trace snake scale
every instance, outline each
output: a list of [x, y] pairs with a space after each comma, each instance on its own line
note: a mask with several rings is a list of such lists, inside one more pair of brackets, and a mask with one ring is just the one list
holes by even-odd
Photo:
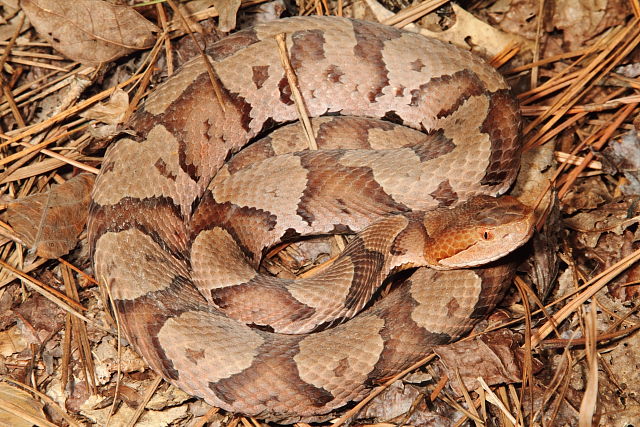
[[[373, 23], [334, 17], [298, 17], [271, 22], [238, 32], [206, 48], [223, 96], [218, 102], [203, 58], [193, 59], [151, 93], [129, 123], [130, 130], [108, 150], [91, 199], [89, 236], [96, 277], [108, 286], [126, 336], [153, 369], [180, 388], [226, 410], [277, 420], [313, 420], [364, 396], [369, 388], [416, 362], [434, 347], [457, 339], [496, 305], [513, 275], [513, 262], [497, 260], [528, 240], [532, 227], [530, 211], [508, 196], [493, 198], [507, 191], [519, 168], [519, 108], [500, 74], [467, 51], [422, 36]], [[297, 280], [279, 279], [260, 272], [260, 262], [269, 247], [304, 235], [358, 232], [335, 262], [315, 276]], [[307, 150], [296, 121], [298, 115], [273, 37], [286, 32], [288, 53], [319, 144], [319, 151]], [[378, 298], [380, 284], [390, 273], [421, 266], [401, 285], [395, 287], [383, 298]]]

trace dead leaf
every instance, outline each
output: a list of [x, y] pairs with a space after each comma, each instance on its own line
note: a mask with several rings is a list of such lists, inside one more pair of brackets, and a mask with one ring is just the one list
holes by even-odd
[[275, 0], [257, 5], [252, 8], [251, 13], [241, 14], [239, 18], [241, 22], [239, 26], [242, 28], [249, 27], [279, 19], [287, 9], [286, 5], [284, 4], [284, 0]]
[[455, 369], [458, 369], [465, 386], [469, 390], [475, 390], [480, 386], [476, 377], [481, 377], [490, 385], [505, 383], [517, 383], [521, 381], [521, 370], [517, 361], [519, 348], [514, 334], [507, 330], [502, 330], [484, 335], [471, 341], [463, 341], [444, 346], [437, 347], [433, 350], [440, 358], [441, 364], [450, 380], [452, 387], [457, 393], [461, 394], [460, 385], [456, 379]]
[[160, 32], [158, 28], [128, 6], [115, 5], [99, 0], [76, 0], [72, 2], [65, 0], [22, 0], [22, 7], [29, 19], [40, 35], [49, 41], [55, 49], [74, 60], [90, 65], [112, 61], [133, 51], [150, 47], [156, 39], [154, 33]]
[[9, 222], [19, 237], [34, 250], [38, 256], [46, 258], [56, 258], [67, 253], [77, 245], [78, 237], [86, 223], [91, 190], [94, 180], [93, 174], [80, 174], [63, 184], [55, 186], [48, 192], [37, 194], [9, 203], [7, 214]]
[[613, 166], [616, 172], [622, 173], [628, 182], [620, 187], [623, 194], [632, 196], [640, 194], [640, 134], [636, 131], [630, 131], [617, 140], [611, 141], [603, 151], [603, 154], [608, 163]]
[[539, 232], [535, 233], [532, 239], [533, 256], [527, 259], [526, 264], [529, 268], [528, 272], [531, 279], [530, 284], [534, 286], [542, 300], [544, 301], [553, 288], [553, 285], [559, 270], [559, 260], [557, 252], [563, 228], [561, 218], [559, 203], [555, 201], [546, 219], [544, 228]]
[[40, 294], [35, 293], [29, 298], [11, 311], [20, 319], [17, 324], [21, 331], [23, 339], [29, 344], [39, 344], [46, 341], [47, 337], [59, 330], [64, 324], [64, 316], [65, 312], [58, 306]]
[[192, 397], [183, 391], [173, 386], [167, 384], [158, 388], [145, 407], [152, 410], [160, 411], [168, 407], [177, 406], [189, 401]]
[[456, 21], [454, 25], [442, 32], [435, 32], [424, 29], [419, 30], [421, 34], [456, 44], [463, 47], [477, 48], [481, 49], [480, 53], [489, 58], [495, 56], [511, 44], [517, 44], [524, 50], [532, 50], [532, 45], [531, 41], [517, 35], [506, 33], [497, 29], [482, 21], [453, 2], [452, 7], [456, 17]]
[[[109, 405], [103, 405], [104, 398], [100, 396], [91, 396], [81, 407], [82, 414], [90, 420], [93, 425], [109, 425], [120, 426], [129, 425], [131, 419], [133, 418], [135, 410], [126, 404], [121, 406], [119, 410], [114, 414], [110, 415], [111, 409]], [[179, 422], [187, 417], [188, 404], [178, 406], [168, 408], [162, 411], [145, 410], [135, 425], [141, 427], [150, 427], [176, 425], [185, 425]]]
[[218, 25], [220, 30], [226, 32], [230, 31], [235, 28], [236, 24], [236, 20], [237, 12], [241, 4], [241, 0], [213, 0], [214, 5], [219, 15], [219, 23]]
[[[223, 32], [228, 32], [232, 30], [236, 27], [236, 20], [237, 14], [242, 0], [193, 0], [179, 5], [180, 10], [185, 16], [189, 16], [213, 6], [218, 14], [218, 29]], [[190, 23], [190, 24], [200, 25], [200, 23]]]
[[576, 183], [563, 199], [562, 210], [564, 214], [569, 215], [582, 210], [591, 210], [595, 209], [611, 200], [611, 195], [603, 180], [584, 180]]
[[129, 98], [127, 92], [121, 89], [116, 89], [107, 102], [95, 105], [81, 114], [81, 116], [90, 119], [92, 119], [111, 125], [121, 124], [129, 106]]
[[605, 29], [616, 24], [622, 24], [625, 18], [631, 11], [627, 4], [618, 0], [583, 0], [579, 1], [571, 0], [557, 0], [555, 6], [555, 12], [553, 15], [551, 23], [556, 28], [564, 31], [565, 50], [568, 51], [579, 48], [587, 40], [598, 34]]
[[[11, 18], [4, 16], [0, 19], [0, 41], [8, 41], [14, 34], [17, 30], [19, 25], [21, 24], [22, 14], [16, 14]], [[7, 14], [8, 15], [14, 13], [10, 9]], [[0, 5], [4, 6], [0, 1]], [[23, 25], [23, 29], [27, 26]]]
[[[526, 151], [522, 156], [521, 165], [514, 187], [510, 194], [516, 197], [523, 203], [529, 206], [534, 206], [539, 198], [543, 195], [543, 190], [547, 188], [556, 170], [554, 166], [553, 154], [554, 148], [552, 144], [546, 144]], [[545, 197], [541, 207], [546, 207], [549, 203], [549, 197]]]
[[366, 406], [366, 408], [361, 415], [362, 418], [368, 418], [391, 419], [401, 415], [409, 411], [414, 401], [420, 394], [419, 389], [412, 385], [405, 385], [400, 381], [396, 381], [390, 386], [379, 396]]
[[536, 36], [537, 18], [537, 14], [539, 6], [539, 0], [512, 0], [508, 1], [498, 1], [491, 5], [487, 10], [487, 14], [491, 18], [491, 22], [497, 23], [501, 29], [509, 33], [520, 35], [530, 40], [534, 40]]
[[14, 354], [19, 353], [26, 349], [28, 344], [24, 338], [18, 326], [14, 326], [6, 330], [0, 332], [0, 356], [8, 357]]
[[46, 425], [38, 422], [48, 422], [43, 410], [43, 404], [32, 397], [29, 393], [5, 383], [0, 383], [0, 401], [3, 402], [3, 409], [0, 409], [0, 426], [25, 427], [30, 427], [34, 425]]
[[627, 204], [611, 203], [602, 206], [597, 210], [586, 212], [580, 212], [571, 217], [564, 220], [566, 226], [578, 231], [578, 240], [587, 247], [593, 248], [597, 245], [601, 235], [604, 233], [613, 233], [619, 236], [627, 229], [633, 226], [640, 221], [640, 217], [637, 216], [629, 217], [628, 212], [629, 207]]
[[[428, 37], [432, 37], [443, 41], [451, 43], [466, 49], [471, 49], [476, 53], [486, 58], [490, 58], [496, 55], [512, 44], [517, 44], [524, 50], [532, 50], [533, 42], [518, 35], [506, 33], [487, 24], [462, 8], [455, 3], [450, 3], [456, 18], [455, 24], [443, 31], [432, 31], [414, 24], [407, 25], [402, 29], [414, 32], [418, 32]], [[383, 21], [394, 14], [375, 0], [365, 0], [366, 4], [373, 13], [378, 21]]]

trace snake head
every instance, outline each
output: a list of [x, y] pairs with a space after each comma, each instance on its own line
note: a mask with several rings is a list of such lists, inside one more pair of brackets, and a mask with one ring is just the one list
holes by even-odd
[[476, 196], [451, 209], [438, 209], [425, 215], [424, 224], [429, 235], [424, 250], [424, 255], [429, 266], [438, 269], [450, 269], [480, 266], [501, 258], [526, 243], [532, 235], [535, 222], [535, 217], [531, 208], [527, 207], [511, 196], [504, 196], [497, 198], [486, 196]]

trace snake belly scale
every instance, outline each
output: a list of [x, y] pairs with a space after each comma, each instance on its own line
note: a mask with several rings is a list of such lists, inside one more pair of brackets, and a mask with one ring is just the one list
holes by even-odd
[[[217, 102], [203, 58], [193, 59], [151, 93], [128, 125], [131, 131], [109, 148], [93, 192], [89, 223], [89, 236], [96, 277], [108, 286], [126, 336], [152, 369], [180, 388], [226, 410], [277, 420], [313, 420], [364, 396], [370, 387], [421, 359], [435, 345], [449, 343], [464, 334], [499, 301], [513, 274], [512, 262], [494, 261], [525, 242], [532, 227], [527, 210], [510, 198], [489, 198], [506, 192], [518, 171], [519, 149], [519, 108], [500, 74], [467, 51], [422, 36], [376, 24], [334, 17], [304, 17], [275, 21], [237, 32], [206, 49], [223, 94], [224, 108]], [[300, 235], [359, 232], [332, 266], [313, 278], [297, 280], [276, 279], [260, 272], [260, 261], [270, 246]], [[306, 152], [296, 125], [283, 126], [268, 135], [268, 131], [298, 118], [273, 36], [284, 32], [302, 96], [311, 117], [320, 151]], [[369, 301], [386, 275], [397, 270], [422, 266], [403, 284], [372, 305]], [[498, 249], [482, 246], [490, 239], [501, 242]], [[243, 146], [267, 134], [233, 157]]]

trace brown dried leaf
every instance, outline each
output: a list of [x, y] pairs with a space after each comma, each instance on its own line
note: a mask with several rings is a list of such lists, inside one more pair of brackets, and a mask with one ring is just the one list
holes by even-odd
[[93, 174], [81, 174], [62, 184], [51, 188], [49, 192], [29, 196], [9, 204], [7, 214], [9, 222], [19, 237], [34, 250], [38, 256], [46, 258], [54, 258], [64, 255], [76, 246], [79, 235], [86, 223], [91, 190], [94, 180]]
[[46, 341], [47, 337], [59, 330], [63, 326], [65, 312], [58, 306], [42, 295], [35, 293], [30, 297], [12, 310], [22, 321], [17, 323], [22, 332], [22, 337], [30, 344], [39, 344]]
[[[447, 29], [441, 30], [435, 30], [413, 24], [408, 24], [403, 29], [418, 32], [428, 37], [432, 37], [473, 51], [486, 58], [490, 58], [496, 55], [512, 44], [519, 45], [523, 51], [532, 49], [533, 43], [519, 35], [506, 33], [491, 26], [452, 2], [451, 6], [455, 16], [455, 23]], [[380, 23], [394, 14], [376, 0], [364, 0], [367, 6]]]
[[463, 382], [468, 390], [474, 390], [480, 386], [476, 378], [481, 377], [490, 385], [505, 383], [516, 383], [521, 381], [521, 369], [517, 362], [519, 347], [514, 335], [508, 329], [488, 334], [471, 341], [462, 341], [445, 346], [437, 347], [433, 350], [440, 358], [441, 363], [455, 391], [460, 393], [460, 385], [457, 380], [456, 369], [458, 369]]
[[635, 216], [630, 218], [628, 216], [628, 210], [629, 206], [625, 203], [612, 203], [601, 206], [600, 209], [587, 212], [580, 212], [571, 217], [564, 220], [565, 225], [579, 232], [577, 236], [580, 242], [587, 247], [594, 248], [598, 244], [600, 237], [603, 233], [613, 233], [619, 236], [626, 230], [640, 221], [640, 217]]
[[241, 14], [238, 18], [240, 19], [239, 27], [244, 28], [249, 27], [279, 19], [287, 9], [284, 0], [275, 0], [257, 5], [252, 8], [250, 13]]
[[558, 202], [554, 202], [548, 215], [543, 229], [539, 233], [535, 233], [532, 239], [533, 256], [528, 258], [526, 263], [531, 268], [528, 272], [531, 278], [530, 283], [535, 285], [540, 297], [544, 301], [553, 288], [553, 285], [559, 269], [559, 259], [557, 253], [560, 237], [562, 234], [562, 227], [560, 211]]
[[611, 141], [602, 152], [607, 166], [613, 166], [614, 170], [611, 174], [618, 172], [622, 173], [628, 182], [620, 187], [623, 194], [631, 196], [640, 194], [640, 134], [635, 130], [627, 133], [617, 140]]
[[97, 104], [79, 115], [83, 117], [96, 120], [111, 125], [116, 125], [121, 124], [129, 106], [129, 98], [127, 92], [121, 89], [116, 89], [110, 97], [109, 101]]
[[[523, 203], [529, 206], [534, 206], [539, 198], [544, 195], [543, 192], [553, 178], [556, 169], [553, 156], [554, 150], [552, 144], [546, 144], [526, 151], [522, 156], [520, 169], [513, 189], [510, 193], [517, 198]], [[541, 208], [545, 207], [550, 203], [549, 197], [545, 197], [541, 204]]]
[[[0, 425], [7, 426], [20, 427], [24, 426], [29, 427], [36, 425], [46, 425], [47, 420], [43, 410], [43, 404], [32, 397], [29, 393], [5, 383], [0, 383], [0, 402], [2, 400], [4, 409], [0, 409]], [[44, 423], [41, 424], [37, 421]]]
[[[0, 41], [7, 41], [14, 35], [17, 30], [22, 18], [22, 14], [16, 14], [11, 18], [4, 16], [0, 17]], [[4, 3], [0, 1], [0, 6], [5, 7]], [[13, 12], [10, 9], [6, 15], [7, 15]]]
[[150, 47], [156, 39], [154, 33], [159, 32], [158, 28], [128, 6], [115, 5], [99, 0], [78, 0], [71, 2], [64, 0], [22, 0], [22, 7], [29, 19], [40, 35], [49, 41], [55, 49], [72, 59], [90, 65], [95, 65], [116, 59], [133, 51]]
[[512, 0], [510, 1], [500, 1], [496, 2], [487, 9], [487, 13], [498, 26], [504, 31], [514, 34], [518, 34], [530, 40], [534, 40], [536, 36], [537, 16], [539, 4], [539, 0]]
[[214, 5], [219, 15], [219, 23], [218, 25], [220, 30], [226, 32], [230, 31], [235, 28], [236, 24], [236, 20], [237, 12], [241, 4], [241, 0], [213, 0]]
[[232, 30], [236, 27], [236, 20], [237, 14], [242, 0], [193, 0], [179, 5], [181, 12], [186, 16], [192, 15], [213, 6], [218, 13], [218, 29], [223, 32], [228, 32]]
[[627, 4], [618, 0], [583, 0], [579, 1], [571, 0], [557, 0], [551, 22], [552, 26], [565, 32], [563, 39], [566, 51], [577, 49], [589, 39], [601, 32], [605, 29], [616, 24], [622, 24], [625, 18], [631, 11]]
[[430, 31], [424, 28], [420, 29], [420, 33], [427, 36], [432, 37], [467, 48], [468, 47], [474, 48], [478, 53], [487, 57], [492, 57], [498, 54], [509, 45], [513, 43], [517, 44], [524, 50], [531, 50], [532, 46], [532, 42], [518, 35], [506, 33], [497, 29], [482, 21], [453, 2], [452, 7], [456, 17], [456, 23], [446, 30], [441, 32]]
[[8, 357], [14, 354], [19, 353], [26, 349], [28, 345], [27, 341], [23, 336], [18, 326], [13, 326], [4, 331], [0, 331], [0, 356]]
[[404, 384], [400, 381], [396, 381], [390, 386], [379, 396], [366, 406], [365, 410], [360, 415], [361, 418], [387, 419], [392, 419], [408, 412], [411, 408], [413, 403], [420, 394], [419, 388], [409, 384]]
[[405, 383], [406, 381], [396, 381], [370, 402], [356, 417], [360, 420], [378, 420], [381, 425], [395, 425], [438, 426], [453, 425], [456, 418], [458, 418], [447, 404], [439, 400], [431, 403], [427, 406], [423, 388]]

